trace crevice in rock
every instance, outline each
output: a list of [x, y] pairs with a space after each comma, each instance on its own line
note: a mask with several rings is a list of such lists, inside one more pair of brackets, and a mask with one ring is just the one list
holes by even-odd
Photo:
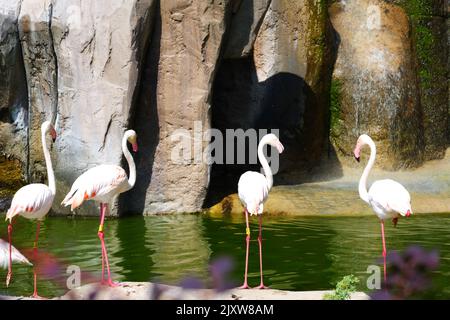
[[[142, 214], [145, 210], [145, 203], [146, 195], [152, 176], [152, 170], [156, 147], [159, 141], [159, 124], [157, 106], [157, 94], [158, 70], [160, 55], [161, 31], [161, 22], [160, 1], [156, 1], [150, 10], [148, 19], [151, 21], [148, 25], [150, 30], [141, 56], [137, 58], [140, 63], [141, 69], [132, 100], [131, 109], [129, 115], [129, 128], [136, 131], [138, 138], [139, 152], [132, 154], [136, 165], [137, 175], [136, 184], [132, 191], [123, 194], [119, 197], [118, 208], [119, 215], [125, 216], [129, 215]], [[128, 167], [124, 158], [122, 162], [124, 168], [128, 171]], [[147, 25], [142, 22], [141, 26]], [[139, 30], [135, 33], [139, 34]]]

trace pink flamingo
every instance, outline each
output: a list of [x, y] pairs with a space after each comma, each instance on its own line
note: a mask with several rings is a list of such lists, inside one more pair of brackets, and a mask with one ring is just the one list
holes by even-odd
[[256, 288], [263, 289], [267, 288], [263, 282], [262, 251], [262, 223], [263, 203], [267, 200], [268, 194], [273, 184], [273, 175], [270, 167], [264, 155], [263, 149], [266, 144], [270, 145], [276, 148], [280, 154], [285, 149], [275, 134], [266, 134], [261, 140], [258, 146], [258, 158], [263, 168], [264, 175], [258, 172], [248, 171], [241, 175], [238, 184], [238, 195], [245, 209], [246, 227], [246, 260], [245, 265], [244, 284], [239, 288], [244, 289], [250, 288], [247, 281], [250, 233], [248, 213], [259, 216], [259, 234], [258, 239], [260, 263], [260, 274], [261, 280], [260, 285]]
[[[37, 220], [37, 227], [36, 236], [34, 244], [34, 255], [36, 258], [38, 240], [40, 228], [40, 223], [49, 211], [52, 205], [56, 190], [54, 174], [50, 154], [46, 142], [46, 136], [49, 132], [54, 143], [56, 136], [56, 132], [53, 126], [49, 121], [45, 121], [41, 126], [41, 139], [47, 171], [49, 185], [37, 183], [27, 185], [19, 189], [15, 194], [12, 201], [11, 206], [7, 212], [6, 217], [7, 221], [9, 218], [8, 235], [10, 247], [10, 254], [8, 271], [6, 283], [8, 287], [12, 276], [12, 249], [11, 244], [12, 228], [12, 221], [15, 216], [19, 215], [32, 220]], [[32, 297], [39, 298], [37, 291], [37, 280], [36, 269], [34, 269], [34, 291]]]
[[367, 179], [370, 171], [375, 163], [376, 153], [376, 147], [374, 141], [368, 135], [364, 134], [358, 138], [356, 146], [354, 150], [354, 157], [359, 163], [361, 149], [364, 145], [368, 145], [371, 151], [369, 160], [364, 170], [359, 182], [359, 192], [360, 198], [371, 206], [373, 210], [380, 220], [381, 224], [381, 228], [384, 264], [384, 280], [386, 283], [386, 249], [384, 229], [384, 220], [392, 218], [395, 227], [398, 221], [399, 216], [404, 216], [408, 217], [412, 214], [410, 194], [400, 183], [390, 179], [378, 180], [374, 182], [367, 192]]
[[[73, 184], [69, 192], [64, 199], [61, 204], [66, 206], [70, 205], [72, 211], [79, 206], [86, 200], [93, 200], [100, 203], [100, 223], [98, 231], [98, 236], [101, 242], [102, 252], [102, 284], [106, 284], [112, 287], [118, 285], [112, 281], [106, 246], [104, 240], [104, 223], [105, 215], [109, 205], [118, 194], [128, 191], [134, 186], [136, 179], [136, 170], [134, 160], [127, 147], [127, 142], [131, 143], [134, 152], [137, 152], [137, 136], [134, 130], [127, 130], [124, 134], [122, 141], [122, 151], [128, 163], [130, 174], [129, 180], [124, 169], [116, 165], [109, 165], [103, 164], [90, 169], [78, 177]], [[106, 263], [108, 281], [104, 282], [104, 267]]]

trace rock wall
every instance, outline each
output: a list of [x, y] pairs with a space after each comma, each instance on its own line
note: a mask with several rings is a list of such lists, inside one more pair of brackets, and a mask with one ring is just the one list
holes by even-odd
[[448, 85], [446, 77], [447, 59], [447, 46], [445, 21], [443, 11], [445, 7], [444, 1], [348, 1], [334, 1], [329, 9], [333, 25], [338, 35], [338, 56], [334, 72], [331, 93], [331, 140], [341, 156], [350, 156], [353, 144], [359, 134], [364, 132], [370, 134], [376, 140], [380, 156], [378, 162], [383, 168], [394, 169], [419, 166], [426, 160], [442, 158], [448, 145], [447, 139], [448, 129]]
[[[142, 92], [141, 107], [135, 119], [135, 126], [141, 138], [143, 151], [137, 155], [137, 168], [138, 172], [136, 189], [125, 197], [123, 211], [152, 213], [163, 212], [190, 212], [200, 210], [207, 191], [209, 176], [209, 165], [195, 157], [196, 152], [206, 146], [206, 142], [202, 140], [204, 131], [210, 128], [210, 95], [226, 25], [225, 21], [231, 7], [228, 1], [212, 1], [206, 2], [202, 0], [184, 1], [166, 0], [159, 3], [158, 16], [148, 59], [157, 65], [157, 69], [150, 66], [148, 77], [144, 80], [149, 82]], [[186, 137], [191, 137], [189, 150], [192, 146], [193, 151], [184, 164], [173, 162], [172, 151], [179, 141], [172, 139], [174, 132], [184, 128]], [[202, 130], [199, 137], [195, 130], [195, 122], [201, 123]]]
[[[350, 163], [352, 150], [358, 134], [365, 132], [375, 138], [379, 151], [378, 165], [388, 169], [416, 167], [428, 160], [442, 157], [449, 142], [449, 95], [447, 77], [448, 52], [447, 13], [444, 1], [418, 0], [297, 0], [150, 0], [84, 1], [75, 3], [69, 0], [0, 0], [0, 152], [16, 159], [14, 165], [28, 181], [44, 181], [46, 174], [41, 148], [39, 127], [43, 120], [50, 119], [56, 124], [58, 139], [52, 150], [58, 190], [53, 209], [56, 213], [69, 213], [58, 204], [76, 177], [87, 169], [101, 163], [125, 164], [120, 144], [124, 129], [133, 128], [137, 131], [140, 150], [135, 156], [138, 171], [136, 187], [122, 196], [112, 214], [176, 212], [197, 211], [235, 190], [239, 174], [250, 168], [258, 171], [259, 165], [210, 165], [201, 159], [208, 140], [203, 134], [207, 129], [279, 129], [285, 149], [275, 183], [280, 184], [295, 184], [306, 180], [322, 160], [338, 153], [337, 166]], [[172, 157], [180, 142], [174, 135], [179, 129], [191, 139], [187, 148], [191, 153], [181, 163]], [[92, 203], [84, 206], [77, 212], [84, 214], [98, 214]]]
[[8, 155], [13, 155], [20, 161], [24, 177], [27, 170], [27, 159], [28, 155], [27, 148], [28, 112], [27, 89], [19, 37], [17, 26], [20, 9], [21, 1], [5, 0], [1, 0], [0, 3], [0, 153]]

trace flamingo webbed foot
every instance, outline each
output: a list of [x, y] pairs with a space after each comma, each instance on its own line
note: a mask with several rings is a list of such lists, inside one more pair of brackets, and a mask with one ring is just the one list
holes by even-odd
[[245, 283], [241, 286], [237, 288], [239, 289], [251, 289], [251, 287], [246, 283]]
[[269, 289], [269, 287], [264, 285], [262, 282], [258, 287], [255, 288], [258, 289]]

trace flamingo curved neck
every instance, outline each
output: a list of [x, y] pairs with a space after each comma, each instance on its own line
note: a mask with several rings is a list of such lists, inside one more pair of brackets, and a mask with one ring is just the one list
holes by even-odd
[[376, 147], [373, 141], [370, 141], [366, 143], [369, 145], [371, 151], [369, 159], [367, 164], [360, 179], [358, 191], [361, 199], [368, 203], [369, 201], [369, 195], [367, 189], [367, 179], [370, 172], [375, 162], [376, 154]]
[[54, 196], [56, 192], [56, 190], [55, 178], [54, 174], [51, 157], [47, 146], [46, 139], [46, 130], [41, 130], [41, 138], [44, 156], [46, 164], [48, 183], [48, 185]]
[[129, 180], [128, 178], [129, 189], [133, 188], [135, 184], [136, 180], [136, 169], [134, 161], [132, 156], [129, 150], [128, 151], [127, 140], [128, 138], [125, 134], [122, 141], [122, 150], [125, 157], [128, 163], [129, 169]]
[[267, 182], [269, 190], [272, 188], [273, 184], [273, 176], [272, 171], [265, 156], [263, 151], [264, 147], [268, 143], [264, 141], [261, 141], [258, 146], [258, 158], [262, 166]]

